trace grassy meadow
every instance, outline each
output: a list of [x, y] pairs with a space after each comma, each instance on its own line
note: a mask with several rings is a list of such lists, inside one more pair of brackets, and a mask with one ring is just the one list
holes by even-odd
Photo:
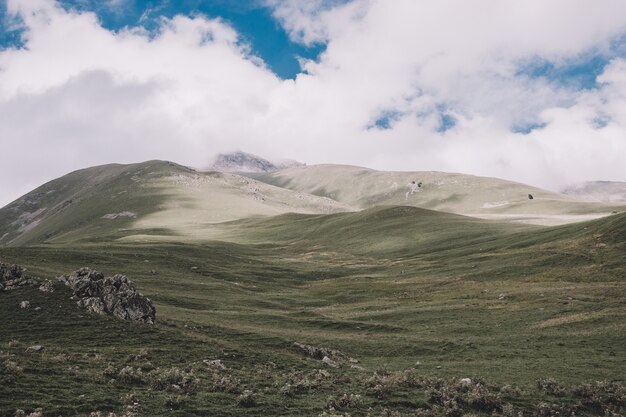
[[[83, 266], [128, 275], [157, 307], [157, 323], [152, 327], [84, 313], [76, 307], [69, 290], [59, 284], [51, 295], [30, 287], [0, 293], [0, 416], [13, 416], [18, 408], [30, 412], [40, 407], [45, 415], [108, 415], [109, 411], [121, 415], [291, 416], [562, 415], [617, 415], [624, 414], [626, 362], [626, 214], [620, 214], [589, 222], [553, 227], [505, 224], [409, 207], [380, 207], [359, 212], [324, 215], [293, 214], [231, 222], [219, 225], [220, 240], [184, 243], [100, 241], [95, 234], [73, 242], [0, 248], [1, 262], [23, 264], [31, 275], [50, 279]], [[336, 368], [306, 355], [294, 342], [337, 350]], [[41, 343], [44, 352], [26, 353], [27, 347]], [[30, 300], [31, 309], [19, 309], [22, 300]], [[219, 359], [226, 369], [207, 361]]]

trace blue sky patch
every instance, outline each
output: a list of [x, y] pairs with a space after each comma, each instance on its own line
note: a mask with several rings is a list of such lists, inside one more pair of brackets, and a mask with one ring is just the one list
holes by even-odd
[[518, 125], [513, 126], [510, 130], [514, 133], [524, 134], [528, 134], [534, 130], [541, 129], [547, 126], [547, 125], [548, 124], [544, 123], [532, 122], [534, 123], [529, 123]]
[[598, 86], [596, 79], [603, 71], [605, 66], [609, 63], [609, 58], [603, 55], [592, 55], [580, 60], [572, 61], [562, 65], [557, 65], [552, 62], [543, 60], [535, 62], [521, 70], [520, 73], [528, 75], [534, 78], [541, 77], [558, 84], [576, 89], [592, 89]]
[[[82, 11], [91, 11], [96, 13], [103, 27], [115, 31], [128, 26], [142, 26], [150, 31], [157, 30], [160, 17], [172, 17], [179, 14], [190, 16], [202, 14], [210, 18], [220, 18], [232, 26], [239, 34], [243, 42], [250, 44], [253, 54], [259, 56], [274, 73], [284, 79], [294, 78], [301, 70], [298, 58], [317, 59], [325, 49], [324, 43], [307, 46], [291, 41], [286, 31], [272, 15], [272, 10], [263, 4], [261, 0], [242, 0], [238, 1], [222, 0], [158, 0], [154, 1], [138, 0], [122, 0], [115, 2], [96, 0], [63, 0], [59, 3], [67, 9]], [[0, 0], [0, 49], [21, 46], [19, 30], [10, 30], [5, 2]]]
[[383, 111], [373, 123], [367, 127], [368, 130], [376, 128], [382, 130], [387, 130], [392, 128], [393, 122], [397, 121], [402, 115], [399, 111]]
[[607, 116], [601, 116], [597, 117], [592, 121], [593, 127], [597, 129], [601, 129], [607, 126], [611, 121], [609, 117]]
[[23, 31], [19, 26], [20, 22], [16, 19], [10, 17], [7, 12], [6, 2], [0, 0], [0, 51], [9, 48], [20, 47], [22, 46], [21, 35]]
[[550, 82], [569, 88], [576, 90], [587, 89], [593, 89], [598, 87], [597, 77], [603, 72], [605, 67], [613, 58], [626, 56], [626, 36], [621, 36], [612, 40], [609, 50], [604, 52], [598, 51], [592, 51], [582, 55], [568, 59], [563, 62], [558, 62], [542, 59], [535, 59], [521, 66], [516, 75], [526, 75], [532, 78], [544, 78]]
[[452, 116], [448, 114], [444, 113], [440, 113], [439, 116], [439, 125], [436, 132], [443, 133], [452, 128], [457, 124], [456, 119]]
[[457, 125], [457, 120], [449, 113], [447, 105], [442, 104], [438, 104], [437, 108], [439, 120], [439, 124], [436, 130], [440, 133], [443, 133]]

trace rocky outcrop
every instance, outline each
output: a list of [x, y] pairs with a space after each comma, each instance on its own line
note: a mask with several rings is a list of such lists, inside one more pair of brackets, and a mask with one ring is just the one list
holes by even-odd
[[28, 276], [24, 272], [27, 270], [18, 265], [6, 265], [0, 262], [0, 290], [10, 290], [24, 286], [31, 286], [39, 284], [37, 280]]
[[[126, 276], [119, 274], [110, 277], [106, 277], [98, 271], [87, 268], [83, 268], [66, 275], [57, 278], [73, 290], [73, 297], [81, 308], [103, 315], [111, 315], [120, 319], [136, 321], [153, 324], [156, 319], [156, 312], [151, 300], [141, 294]], [[27, 286], [38, 287], [40, 291], [48, 293], [54, 292], [54, 285], [52, 281], [46, 280], [42, 283], [37, 279], [25, 274], [26, 269], [18, 265], [6, 265], [0, 262], [0, 290], [10, 290]], [[21, 308], [26, 309], [30, 307], [30, 303], [26, 300], [19, 304]]]
[[136, 321], [152, 324], [156, 321], [156, 311], [150, 299], [138, 292], [134, 284], [125, 275], [117, 274], [111, 277], [105, 277], [103, 273], [87, 268], [82, 268], [67, 275], [57, 278], [73, 290], [73, 296], [78, 299], [77, 304], [82, 308], [103, 315], [111, 315], [120, 319]]

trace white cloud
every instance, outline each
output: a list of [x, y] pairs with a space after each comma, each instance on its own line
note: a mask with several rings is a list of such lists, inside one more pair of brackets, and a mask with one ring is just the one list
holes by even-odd
[[[580, 91], [520, 72], [520, 67], [534, 60], [547, 60], [559, 65], [597, 51], [611, 55], [611, 41], [626, 32], [626, 4], [622, 1], [467, 1], [357, 0], [350, 2], [271, 0], [277, 18], [297, 41], [305, 43], [326, 42], [328, 47], [317, 62], [308, 61], [296, 80], [279, 80], [240, 40], [235, 30], [219, 19], [180, 17], [162, 20], [161, 29], [155, 36], [133, 27], [113, 34], [100, 26], [95, 14], [66, 11], [51, 0], [8, 0], [9, 10], [24, 19], [26, 49], [0, 51], [0, 147], [5, 155], [3, 171], [11, 174], [0, 176], [0, 205], [55, 176], [89, 165], [161, 158], [193, 165], [204, 165], [214, 153], [238, 148], [271, 156], [293, 157], [310, 163], [332, 162], [368, 165], [383, 169], [436, 169], [504, 177], [553, 188], [568, 182], [589, 179], [626, 180], [619, 156], [626, 153], [626, 63], [618, 57], [604, 70], [597, 90]], [[438, 132], [442, 110], [456, 118], [457, 125], [443, 133]], [[383, 114], [394, 114], [390, 130], [370, 127]], [[527, 135], [512, 133], [511, 127], [531, 123], [544, 124]]]

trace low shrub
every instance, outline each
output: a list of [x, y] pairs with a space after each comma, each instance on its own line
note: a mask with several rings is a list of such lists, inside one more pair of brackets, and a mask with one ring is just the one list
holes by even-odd
[[148, 373], [147, 378], [151, 387], [154, 389], [175, 392], [182, 392], [188, 395], [195, 393], [199, 384], [199, 380], [194, 377], [193, 373], [182, 370], [180, 368], [172, 367], [173, 368], [162, 369], [158, 368]]
[[239, 406], [247, 408], [256, 407], [257, 403], [256, 398], [252, 391], [248, 390], [244, 390], [242, 394], [238, 396], [237, 401]]
[[356, 408], [362, 405], [363, 402], [361, 396], [357, 394], [344, 394], [338, 398], [331, 397], [328, 399], [327, 406], [331, 409], [336, 409], [341, 410], [349, 408]]
[[565, 386], [561, 384], [552, 378], [546, 378], [544, 379], [539, 379], [537, 382], [537, 386], [540, 390], [549, 395], [554, 396], [561, 397], [566, 395], [567, 393]]
[[221, 376], [223, 375], [213, 374], [213, 378], [209, 386], [209, 391], [216, 392], [222, 392], [234, 394], [238, 394], [242, 393], [241, 384], [239, 379], [227, 375]]

